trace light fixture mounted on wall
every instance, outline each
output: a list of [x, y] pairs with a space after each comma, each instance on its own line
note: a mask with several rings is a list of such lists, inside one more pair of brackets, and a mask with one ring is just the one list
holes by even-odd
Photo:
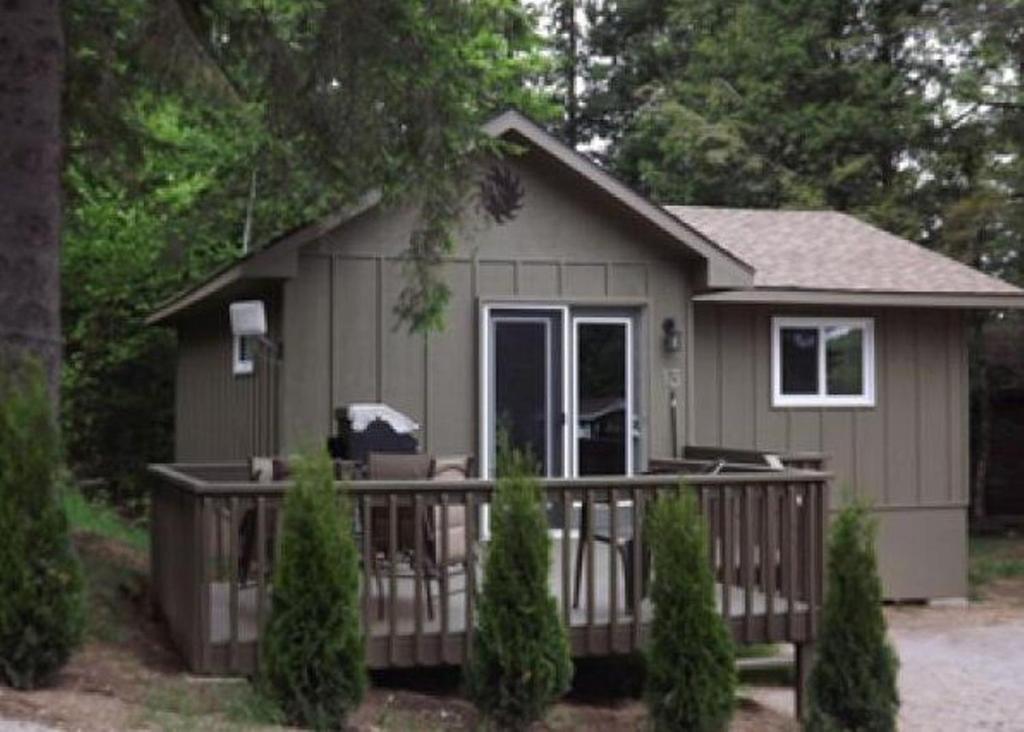
[[662, 323], [663, 337], [663, 347], [665, 352], [671, 354], [678, 353], [682, 347], [682, 333], [677, 327], [674, 319], [670, 317], [664, 319]]

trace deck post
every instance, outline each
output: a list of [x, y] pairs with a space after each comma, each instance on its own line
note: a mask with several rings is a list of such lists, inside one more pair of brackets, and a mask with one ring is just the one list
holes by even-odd
[[795, 690], [795, 714], [798, 722], [803, 722], [806, 709], [806, 697], [809, 678], [815, 655], [815, 642], [803, 642], [795, 644], [795, 678], [794, 682]]

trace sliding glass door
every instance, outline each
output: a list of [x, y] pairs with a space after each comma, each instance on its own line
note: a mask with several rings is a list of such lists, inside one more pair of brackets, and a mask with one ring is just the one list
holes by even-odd
[[625, 317], [580, 317], [573, 318], [575, 393], [573, 413], [575, 417], [573, 437], [575, 474], [579, 476], [596, 475], [631, 475], [633, 463], [633, 374], [632, 319]]
[[634, 405], [635, 315], [629, 312], [574, 309], [567, 306], [488, 305], [482, 311], [481, 465], [484, 475], [495, 476], [499, 441], [503, 439], [532, 457], [540, 476], [629, 475], [634, 470]]

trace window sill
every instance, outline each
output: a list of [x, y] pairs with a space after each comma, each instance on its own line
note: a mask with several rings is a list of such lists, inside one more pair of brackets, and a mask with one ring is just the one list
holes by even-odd
[[771, 407], [775, 409], [871, 409], [876, 407], [876, 401], [871, 398], [843, 398], [825, 399], [812, 397], [810, 398], [801, 398], [773, 399]]

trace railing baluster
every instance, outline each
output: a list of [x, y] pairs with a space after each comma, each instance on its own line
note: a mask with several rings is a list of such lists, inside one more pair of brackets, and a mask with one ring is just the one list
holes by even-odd
[[776, 528], [777, 504], [774, 494], [774, 486], [769, 484], [765, 488], [765, 492], [762, 497], [763, 507], [765, 538], [764, 547], [764, 557], [762, 561], [762, 570], [765, 576], [765, 600], [766, 640], [776, 640], [773, 627], [775, 611], [775, 603], [777, 576], [776, 551]]
[[229, 630], [229, 644], [228, 667], [232, 672], [237, 669], [238, 657], [239, 585], [239, 566], [238, 536], [240, 528], [238, 520], [239, 508], [239, 499], [233, 495], [229, 500], [228, 507], [228, 542], [227, 575], [229, 598], [229, 610], [228, 614]]
[[256, 550], [255, 554], [256, 560], [257, 584], [256, 607], [256, 625], [255, 632], [257, 667], [259, 667], [261, 644], [257, 641], [262, 635], [265, 623], [266, 605], [266, 583], [265, 578], [267, 566], [266, 538], [266, 498], [259, 495], [256, 499]]
[[421, 661], [421, 647], [423, 631], [423, 621], [424, 607], [423, 603], [424, 563], [426, 559], [424, 550], [423, 533], [424, 519], [423, 514], [422, 495], [418, 493], [413, 497], [413, 514], [414, 556], [413, 560], [414, 582], [414, 660], [418, 665]]
[[475, 495], [471, 492], [467, 492], [465, 497], [466, 505], [467, 547], [467, 564], [465, 598], [465, 631], [464, 662], [471, 658], [473, 648], [473, 640], [475, 633], [475, 620], [474, 616], [477, 581], [475, 550], [476, 543], [479, 537], [475, 507]]
[[750, 643], [753, 639], [753, 632], [752, 623], [754, 611], [754, 537], [753, 518], [751, 502], [751, 486], [744, 483], [741, 487], [741, 536], [740, 540], [741, 556], [741, 578], [744, 595], [744, 610], [743, 637], [745, 642]]
[[593, 653], [592, 632], [595, 625], [595, 600], [596, 594], [594, 585], [595, 577], [595, 564], [593, 535], [594, 531], [594, 517], [592, 496], [590, 491], [583, 490], [583, 508], [586, 515], [586, 535], [585, 539], [587, 602], [586, 615], [586, 645], [588, 654]]
[[732, 606], [733, 568], [734, 557], [733, 552], [732, 510], [731, 487], [727, 485], [721, 487], [718, 499], [720, 514], [720, 528], [721, 562], [722, 568], [721, 575], [721, 612], [727, 622], [731, 622]]
[[645, 579], [646, 566], [643, 543], [644, 539], [643, 528], [645, 497], [644, 489], [633, 486], [631, 490], [633, 502], [633, 529], [631, 550], [632, 572], [632, 605], [631, 609], [633, 622], [631, 650], [639, 649], [642, 644], [642, 625], [643, 583]]
[[194, 656], [198, 661], [198, 670], [205, 672], [210, 670], [209, 661], [212, 636], [211, 628], [210, 587], [210, 568], [211, 564], [209, 534], [207, 530], [207, 517], [213, 517], [207, 496], [192, 499], [195, 537], [194, 541], [198, 549], [193, 555], [193, 568], [196, 574], [198, 589], [198, 626], [194, 640]]
[[389, 531], [388, 546], [389, 570], [389, 589], [387, 601], [388, 613], [388, 653], [391, 664], [395, 665], [397, 661], [397, 610], [398, 606], [397, 595], [398, 522], [397, 495], [390, 491], [388, 495], [388, 527]]
[[816, 497], [813, 484], [805, 483], [801, 485], [803, 493], [802, 516], [804, 527], [804, 542], [802, 550], [804, 557], [804, 600], [806, 605], [805, 614], [805, 632], [808, 638], [813, 638], [813, 621], [815, 601], [815, 592], [814, 579], [816, 562], [814, 556], [815, 532], [813, 522], [815, 514]]
[[609, 508], [610, 512], [609, 529], [608, 561], [609, 573], [609, 594], [610, 598], [608, 643], [610, 650], [615, 651], [615, 633], [618, 620], [618, 574], [619, 544], [617, 492], [613, 484], [609, 491]]
[[795, 637], [795, 608], [797, 600], [796, 581], [798, 573], [797, 560], [798, 535], [795, 486], [789, 482], [785, 487], [785, 491], [787, 531], [785, 537], [787, 550], [785, 560], [788, 567], [785, 575], [786, 579], [787, 615], [787, 633], [789, 638]]
[[[440, 590], [440, 646], [439, 657], [443, 663], [449, 662], [447, 652], [449, 629], [449, 598], [450, 594], [448, 569], [450, 557], [449, 536], [449, 501], [448, 492], [440, 495], [441, 507], [441, 562], [439, 570], [440, 576], [439, 580]], [[464, 571], [468, 573], [468, 567]], [[468, 575], [466, 581], [468, 586]]]
[[561, 549], [561, 599], [563, 620], [567, 633], [571, 627], [572, 596], [571, 591], [572, 584], [571, 543], [571, 537], [573, 512], [571, 491], [564, 488], [561, 492], [561, 499], [563, 522], [563, 527]]
[[372, 637], [373, 623], [372, 600], [373, 590], [372, 575], [376, 575], [373, 565], [375, 564], [375, 552], [373, 548], [372, 525], [372, 498], [364, 493], [359, 499], [362, 516], [362, 556], [363, 590], [362, 602], [363, 632], [368, 643]]

